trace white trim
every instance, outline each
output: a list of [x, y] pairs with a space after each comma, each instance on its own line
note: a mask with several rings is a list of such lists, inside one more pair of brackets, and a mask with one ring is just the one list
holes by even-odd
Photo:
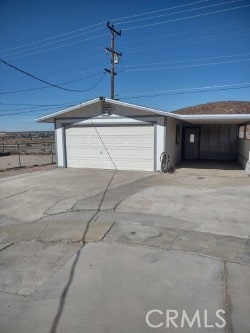
[[235, 124], [243, 122], [248, 121], [250, 120], [250, 114], [219, 114], [207, 115], [203, 114], [205, 115], [178, 115], [178, 119], [192, 123], [203, 124], [208, 123], [212, 124], [213, 123], [235, 123]]
[[100, 101], [99, 97], [86, 102], [73, 106], [69, 108], [58, 111], [41, 117], [36, 119], [36, 121], [41, 122], [49, 119], [52, 120], [51, 118], [53, 118], [57, 116], [59, 116], [68, 112], [74, 111], [80, 108], [85, 107], [91, 105]]
[[[209, 115], [205, 114], [201, 115], [188, 115], [176, 114], [171, 112], [159, 110], [137, 105], [110, 99], [106, 98], [105, 97], [105, 101], [114, 105], [125, 107], [131, 109], [153, 113], [154, 114], [177, 119], [184, 121], [196, 123], [202, 122], [207, 123], [216, 123], [224, 121], [237, 123], [238, 122], [250, 121], [250, 114], [217, 114]], [[91, 105], [100, 103], [103, 99], [97, 98], [71, 107], [36, 119], [36, 121], [41, 122], [52, 122], [56, 118], [81, 108], [83, 108]]]
[[[165, 116], [169, 116], [174, 118], [178, 118], [178, 115], [169, 113], [168, 111], [163, 111], [132, 104], [127, 103], [110, 99], [106, 98], [105, 97], [105, 102], [107, 102], [116, 105], [121, 106], [139, 111], [144, 111], [159, 115]], [[96, 98], [87, 102], [59, 111], [50, 114], [36, 119], [36, 121], [40, 122], [44, 122], [49, 121], [47, 122], [53, 121], [54, 118], [65, 114], [69, 112], [74, 111], [80, 108], [84, 108], [85, 107], [96, 103], [96, 104], [102, 101], [100, 98]], [[69, 117], [70, 119], [70, 114]]]

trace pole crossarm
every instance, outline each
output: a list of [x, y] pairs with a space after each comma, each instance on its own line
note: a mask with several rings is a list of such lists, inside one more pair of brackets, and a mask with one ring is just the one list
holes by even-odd
[[110, 25], [110, 22], [107, 22], [107, 27], [114, 33], [120, 36], [121, 36], [121, 31], [117, 31], [114, 27], [114, 25]]

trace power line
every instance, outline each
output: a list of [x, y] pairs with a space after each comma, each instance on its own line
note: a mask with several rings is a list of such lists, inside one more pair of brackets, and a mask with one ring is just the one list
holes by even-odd
[[155, 97], [167, 95], [191, 94], [207, 92], [225, 90], [243, 89], [250, 88], [250, 81], [245, 83], [230, 84], [224, 85], [216, 85], [200, 87], [192, 88], [187, 88], [171, 90], [167, 90], [155, 92], [144, 92], [138, 93], [133, 95], [133, 94], [120, 95], [119, 97], [125, 100], [150, 97]]
[[233, 60], [221, 62], [216, 62], [200, 64], [193, 64], [178, 66], [159, 67], [155, 68], [140, 68], [130, 69], [119, 71], [120, 72], [138, 72], [151, 71], [164, 70], [173, 69], [188, 68], [201, 67], [206, 66], [217, 65], [233, 63], [245, 62], [250, 61], [250, 58], [246, 58], [248, 59]]
[[47, 109], [39, 110], [34, 110], [17, 112], [11, 113], [0, 114], [0, 117], [8, 116], [17, 115], [30, 113], [34, 113], [41, 112], [47, 110], [51, 110], [51, 108], [45, 108]]
[[[18, 58], [27, 56], [31, 55], [38, 54], [49, 51], [54, 50], [65, 47], [70, 46], [81, 43], [91, 40], [103, 37], [108, 36], [108, 34], [103, 34], [96, 36], [92, 37], [82, 40], [76, 41], [71, 43], [67, 43], [62, 45], [57, 46], [47, 49], [34, 52], [17, 56], [11, 58]], [[8, 55], [8, 57], [11, 57], [11, 55]]]
[[[12, 57], [21, 53], [21, 54], [25, 52], [31, 51], [41, 48], [39, 49], [55, 44], [60, 43], [67, 40], [74, 38], [80, 37], [80, 36], [96, 31], [101, 29], [97, 29], [89, 32], [85, 32], [77, 35], [68, 37], [60, 40], [50, 42], [43, 45], [37, 46], [32, 47], [21, 51], [14, 52], [13, 54], [9, 55], [4, 54], [4, 57]], [[104, 35], [100, 35], [98, 36], [90, 37], [86, 39], [80, 41], [82, 42], [98, 38], [101, 36], [101, 37]]]
[[[24, 92], [28, 92], [33, 91], [47, 89], [51, 87], [47, 85], [42, 87], [32, 88], [22, 89], [11, 91], [0, 92], [0, 95], [14, 94]], [[99, 76], [104, 73], [102, 72], [100, 73], [94, 74], [90, 76], [86, 77], [84, 77], [76, 79], [73, 80], [60, 83], [60, 85], [62, 85], [71, 83], [79, 81], [86, 79], [88, 79], [94, 77]], [[88, 91], [88, 90], [89, 89], [85, 90]], [[101, 69], [100, 67], [99, 69]], [[91, 88], [90, 89], [91, 91]]]
[[[93, 27], [98, 26], [105, 23], [106, 22], [102, 22], [91, 26], [82, 28], [75, 30], [72, 31], [67, 33], [57, 35], [40, 40], [34, 42], [28, 43], [12, 48], [1, 50], [0, 49], [0, 53], [4, 53], [5, 52], [14, 50], [22, 48], [28, 46], [33, 45], [57, 38], [58, 38], [71, 34], [75, 32], [77, 32], [88, 29]], [[96, 31], [99, 30], [103, 29], [103, 27], [96, 29]]]
[[[48, 109], [52, 109], [66, 107], [70, 106], [72, 104], [55, 104], [53, 105], [45, 105], [41, 106], [37, 105], [24, 106], [20, 107], [17, 108], [12, 106], [12, 109], [8, 109], [5, 107], [5, 109], [0, 109], [0, 112], [8, 112], [24, 110], [31, 110], [38, 111], [38, 112], [44, 109], [45, 106], [47, 110]], [[8, 104], [6, 105], [4, 106], [8, 106]]]
[[[18, 49], [37, 44], [58, 38], [62, 37], [78, 32], [85, 30], [94, 28], [99, 26], [103, 26], [106, 22], [107, 21], [104, 21], [88, 26], [74, 30], [73, 30], [69, 32], [57, 35], [56, 35], [43, 39], [33, 42], [20, 45], [16, 47], [2, 50], [0, 50], [0, 53], [2, 53]], [[145, 15], [152, 14], [172, 9], [188, 6], [205, 2], [210, 1], [208, 0], [203, 0], [195, 2], [194, 2], [169, 8], [165, 8], [144, 13], [141, 13], [133, 15], [122, 17], [112, 19], [112, 22], [121, 21], [125, 19], [137, 17]], [[99, 30], [103, 29], [103, 27], [101, 27], [97, 30]], [[122, 22], [117, 22], [118, 25]]]
[[[68, 46], [105, 36], [105, 34], [88, 38], [83, 40], [76, 41], [72, 43], [68, 43], [54, 47], [42, 50], [29, 53], [28, 51], [31, 51], [38, 48], [43, 48], [49, 45], [52, 45], [56, 43], [60, 43], [66, 40], [79, 37], [85, 34], [87, 34], [101, 30], [101, 27], [95, 29], [83, 32], [77, 35], [71, 36], [65, 38], [40, 45], [32, 47], [26, 50], [17, 51], [12, 54], [3, 54], [4, 57], [18, 58], [49, 51]], [[34, 45], [51, 40], [62, 37], [67, 36], [76, 32], [82, 31], [92, 27], [98, 27], [105, 22], [101, 22], [94, 25], [87, 27], [79, 29], [63, 34], [41, 40], [36, 42], [25, 44], [22, 46], [0, 51], [2, 53], [9, 51], [14, 51], [27, 46]], [[129, 16], [122, 18], [114, 19], [114, 21], [121, 21], [116, 24], [123, 24], [128, 22], [121, 22], [126, 18], [131, 18], [164, 11], [193, 5], [209, 1], [207, 0], [203, 0], [201, 1], [195, 2], [178, 6], [167, 8], [162, 9], [157, 11], [153, 11], [145, 13]], [[173, 13], [169, 13], [160, 15], [161, 16], [171, 15], [183, 13], [189, 11], [197, 10], [210, 7], [223, 5], [224, 4], [229, 4], [235, 2], [244, 1], [242, 0], [231, 0], [233, 1], [225, 2], [219, 4], [202, 7]], [[156, 18], [160, 16], [154, 16], [149, 18], [143, 18], [139, 19], [140, 21]], [[130, 22], [139, 21], [135, 20], [133, 21], [127, 21]]]
[[[153, 92], [143, 92], [135, 94], [126, 94], [119, 96], [124, 100], [136, 99], [145, 98], [151, 98], [168, 95], [173, 95], [194, 94], [201, 93], [218, 91], [227, 90], [245, 89], [250, 88], [250, 82], [246, 82], [244, 83], [238, 83], [222, 85], [214, 85], [201, 87], [189, 88], [178, 89], [172, 90], [168, 90]], [[31, 113], [35, 113], [47, 110], [49, 110], [52, 108], [46, 108], [42, 110], [34, 110], [19, 112], [0, 114], [0, 117]], [[77, 103], [75, 103], [71, 105], [65, 104], [67, 105], [61, 105], [61, 107], [69, 107], [74, 105]]]
[[51, 83], [36, 76], [21, 69], [7, 62], [0, 58], [0, 62], [1, 62], [7, 66], [19, 72], [34, 79], [46, 84], [49, 86], [57, 88], [63, 90], [71, 92], [85, 92], [95, 88], [101, 81], [105, 74], [104, 72], [102, 76], [97, 82], [95, 85], [87, 89], [79, 90], [66, 88], [53, 83]]
[[231, 8], [229, 8], [212, 12], [209, 12], [195, 15], [182, 18], [177, 18], [175, 19], [158, 22], [148, 24], [125, 28], [123, 30], [125, 31], [137, 29], [141, 28], [150, 27], [167, 23], [175, 22], [189, 19], [194, 18], [205, 16], [215, 14], [228, 11], [235, 10], [243, 8], [248, 7], [250, 6], [250, 4], [246, 5], [244, 5]]
[[[165, 8], [158, 10], [151, 11], [137, 14], [129, 16], [128, 16], [121, 18], [112, 19], [112, 22], [119, 21], [123, 21], [125, 19], [137, 17], [144, 16], [150, 14], [158, 13], [161, 12], [173, 9], [189, 6], [205, 2], [210, 1], [208, 0], [201, 0], [194, 2], [185, 4], [172, 7]], [[116, 22], [116, 24], [123, 24], [123, 22]]]
[[[63, 108], [67, 107], [71, 107], [85, 102], [87, 101], [87, 99], [76, 102], [70, 102], [70, 103], [54, 105], [52, 103], [53, 108], [48, 105], [43, 105], [48, 107], [37, 110], [38, 109], [27, 111], [22, 111], [11, 113], [0, 114], [0, 117], [5, 116], [9, 116], [22, 114], [42, 112], [48, 110], [54, 109], [58, 109], [58, 107]], [[93, 99], [94, 97], [90, 98]], [[28, 103], [27, 105], [29, 105]]]
[[[180, 36], [196, 32], [202, 33], [203, 31], [214, 30], [219, 28], [224, 27], [230, 26], [230, 28], [234, 25], [236, 25], [240, 23], [236, 21], [232, 23], [214, 25], [211, 27], [202, 28], [198, 29], [187, 30], [177, 33], [173, 33], [169, 34], [159, 35], [157, 32], [157, 35], [151, 38], [145, 37], [147, 38], [141, 38], [132, 42], [124, 44], [126, 45], [124, 46], [131, 45], [138, 45], [138, 42], [147, 42], [152, 40], [161, 39], [163, 38], [166, 39], [166, 37], [173, 37]], [[130, 49], [126, 49], [124, 50], [128, 50]], [[247, 26], [249, 26], [248, 23]], [[122, 44], [123, 46], [125, 45], [123, 44]]]
[[188, 12], [200, 10], [209, 8], [214, 7], [216, 7], [233, 3], [237, 2], [241, 2], [245, 0], [233, 0], [231, 1], [230, 1], [214, 4], [206, 6], [199, 7], [197, 8], [187, 9], [182, 11], [178, 11], [173, 13], [165, 13], [160, 15], [150, 16], [152, 17], [141, 18], [139, 19], [122, 22], [122, 24], [127, 24], [142, 21], [147, 20], [151, 20], [156, 18], [158, 19], [161, 17], [170, 16], [178, 14], [182, 14]]
[[238, 53], [240, 54], [226, 55], [213, 57], [199, 58], [187, 60], [181, 60], [162, 62], [157, 62], [144, 64], [140, 63], [136, 64], [132, 64], [124, 66], [124, 70], [126, 71], [126, 68], [131, 67], [146, 66], [150, 66], [166, 64], [172, 64], [188, 62], [195, 62], [199, 61], [210, 60], [226, 58], [231, 58], [243, 56], [249, 56], [250, 54], [250, 53]]

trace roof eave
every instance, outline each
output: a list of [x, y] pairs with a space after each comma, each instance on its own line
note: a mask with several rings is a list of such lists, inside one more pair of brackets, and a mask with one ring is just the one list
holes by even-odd
[[91, 105], [100, 101], [102, 99], [98, 98], [96, 98], [91, 100], [90, 100], [86, 102], [79, 104], [76, 105], [59, 111], [43, 116], [36, 119], [37, 122], [53, 122], [55, 118], [68, 112], [77, 110], [78, 109], [86, 106]]
[[188, 122], [193, 123], [220, 123], [227, 122], [236, 123], [240, 123], [248, 121], [250, 121], [250, 114], [215, 114], [211, 115], [178, 115], [178, 119]]
[[58, 111], [44, 116], [36, 119], [37, 122], [54, 122], [54, 118], [58, 118], [66, 113], [77, 110], [77, 109], [85, 107], [104, 100], [115, 105], [131, 108], [142, 111], [150, 112], [158, 115], [167, 116], [169, 115], [170, 117], [177, 118], [175, 114], [170, 114], [169, 112], [155, 109], [149, 108], [142, 106], [131, 104], [128, 103], [115, 100], [112, 99], [99, 97], [100, 98], [93, 99], [87, 102], [82, 103], [71, 107], [69, 108]]

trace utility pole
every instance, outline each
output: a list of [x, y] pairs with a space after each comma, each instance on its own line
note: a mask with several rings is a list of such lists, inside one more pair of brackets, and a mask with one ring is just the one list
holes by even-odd
[[110, 52], [111, 58], [110, 69], [106, 69], [105, 67], [105, 71], [109, 73], [111, 78], [110, 84], [110, 88], [111, 90], [110, 95], [111, 99], [114, 99], [114, 76], [117, 75], [117, 74], [114, 69], [116, 63], [118, 63], [119, 56], [122, 56], [122, 53], [120, 52], [115, 51], [115, 37], [118, 36], [116, 35], [121, 36], [121, 31], [119, 31], [115, 30], [114, 25], [110, 25], [110, 22], [107, 22], [107, 27], [110, 31], [111, 35], [111, 46], [110, 48], [106, 47], [106, 51]]

